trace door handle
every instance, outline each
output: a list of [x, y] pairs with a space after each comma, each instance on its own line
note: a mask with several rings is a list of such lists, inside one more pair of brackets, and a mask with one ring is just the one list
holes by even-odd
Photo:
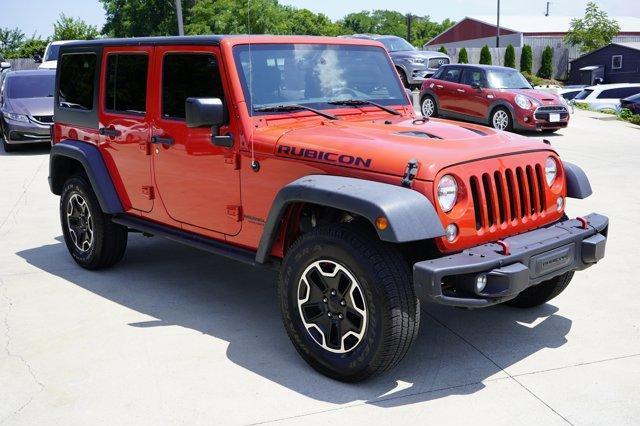
[[436, 88], [441, 89], [445, 86], [443, 86], [438, 84], [437, 83]]
[[229, 148], [233, 147], [234, 142], [232, 134], [226, 134], [228, 135], [212, 136], [211, 140], [213, 144], [213, 145], [222, 147]]
[[151, 139], [151, 143], [153, 144], [170, 145], [168, 146], [174, 145], [174, 140], [172, 137], [168, 137], [152, 136]]
[[104, 136], [113, 137], [111, 138], [116, 137], [121, 135], [121, 132], [118, 130], [111, 128], [100, 128], [99, 130], [99, 134]]
[[465, 90], [461, 89], [456, 89], [457, 92], [461, 93], [465, 93]]

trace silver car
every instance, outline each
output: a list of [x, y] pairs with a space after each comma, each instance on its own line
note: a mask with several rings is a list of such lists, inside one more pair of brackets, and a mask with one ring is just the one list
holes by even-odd
[[51, 127], [53, 123], [53, 98], [55, 87], [55, 70], [36, 70], [34, 71], [17, 71], [7, 73], [0, 88], [0, 136], [2, 136], [4, 150], [8, 152], [14, 150], [17, 146], [25, 144], [51, 142]]
[[393, 61], [405, 87], [410, 89], [419, 88], [424, 80], [432, 76], [437, 70], [442, 65], [451, 63], [448, 55], [435, 51], [420, 51], [404, 39], [400, 37], [392, 35], [355, 34], [351, 36], [341, 36], [343, 37], [367, 39], [375, 40], [381, 42], [385, 47]]

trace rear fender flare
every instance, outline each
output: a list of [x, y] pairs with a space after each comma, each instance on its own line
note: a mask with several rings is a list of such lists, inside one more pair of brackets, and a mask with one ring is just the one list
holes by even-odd
[[444, 235], [444, 229], [434, 207], [429, 199], [417, 191], [399, 186], [378, 182], [353, 178], [325, 175], [311, 175], [299, 179], [283, 187], [276, 196], [273, 202], [256, 255], [256, 261], [263, 264], [267, 261], [284, 215], [291, 203], [306, 202], [343, 210], [363, 217], [373, 224], [379, 216], [387, 218], [389, 224], [387, 229], [381, 230], [375, 228], [380, 240], [397, 243], [426, 240]]

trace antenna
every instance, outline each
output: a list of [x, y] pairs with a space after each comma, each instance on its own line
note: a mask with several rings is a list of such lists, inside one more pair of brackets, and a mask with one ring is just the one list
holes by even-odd
[[[254, 100], [253, 85], [253, 61], [251, 49], [251, 24], [250, 15], [251, 11], [250, 7], [251, 0], [247, 0], [247, 23], [248, 41], [249, 63], [249, 112], [252, 116], [253, 112], [253, 104]], [[251, 128], [250, 140], [251, 158], [251, 167], [254, 172], [258, 172], [260, 168], [260, 165], [258, 161], [257, 162], [255, 157], [254, 138], [254, 127], [252, 123]]]

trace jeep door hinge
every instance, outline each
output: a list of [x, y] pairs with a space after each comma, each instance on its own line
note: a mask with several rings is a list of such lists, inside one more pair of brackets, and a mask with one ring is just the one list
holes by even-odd
[[230, 205], [226, 206], [226, 215], [234, 219], [235, 219], [236, 223], [242, 221], [243, 217], [242, 212], [242, 206], [236, 205]]
[[418, 161], [416, 159], [412, 159], [408, 161], [407, 166], [405, 170], [404, 175], [401, 181], [401, 185], [407, 188], [411, 188], [414, 180], [417, 174], [419, 167]]
[[144, 198], [148, 199], [149, 200], [153, 200], [154, 198], [154, 188], [151, 186], [143, 186], [141, 191]]
[[240, 157], [238, 153], [232, 153], [224, 156], [224, 163], [233, 167], [233, 170], [239, 170], [240, 168]]

